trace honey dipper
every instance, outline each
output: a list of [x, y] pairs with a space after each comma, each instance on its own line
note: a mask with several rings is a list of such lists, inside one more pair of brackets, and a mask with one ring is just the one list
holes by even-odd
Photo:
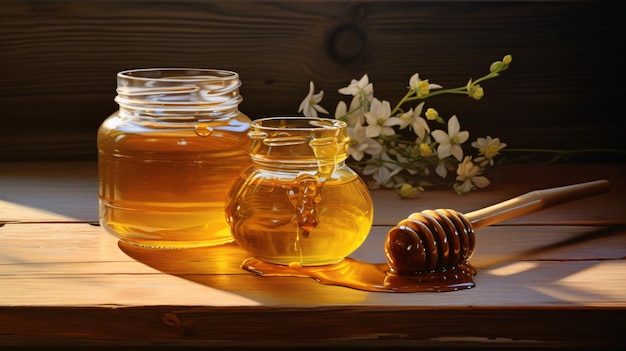
[[552, 206], [606, 192], [610, 189], [610, 184], [606, 179], [589, 182], [541, 190], [536, 190], [488, 207], [465, 214], [449, 209], [427, 210], [410, 214], [407, 218], [402, 220], [387, 233], [384, 247], [386, 259], [392, 273], [404, 275], [411, 275], [445, 271], [456, 267], [464, 263], [472, 256], [475, 246], [475, 229], [485, 227], [509, 219], [520, 216]]

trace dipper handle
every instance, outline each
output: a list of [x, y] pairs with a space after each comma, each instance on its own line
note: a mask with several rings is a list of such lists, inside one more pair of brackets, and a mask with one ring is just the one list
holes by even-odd
[[475, 229], [485, 227], [503, 221], [563, 203], [579, 199], [608, 192], [610, 188], [610, 184], [608, 180], [599, 180], [559, 187], [533, 191], [494, 205], [465, 214], [466, 218], [470, 221]]

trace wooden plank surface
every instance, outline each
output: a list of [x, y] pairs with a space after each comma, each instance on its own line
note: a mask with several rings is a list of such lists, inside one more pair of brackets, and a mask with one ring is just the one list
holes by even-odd
[[499, 180], [494, 187], [462, 197], [446, 191], [425, 192], [419, 199], [401, 200], [392, 191], [373, 191], [377, 221], [364, 245], [349, 257], [372, 264], [384, 262], [383, 244], [387, 230], [406, 212], [452, 204], [461, 211], [476, 209], [535, 189], [605, 178], [614, 184], [609, 193], [548, 209], [478, 231], [476, 251], [470, 261], [477, 270], [473, 289], [442, 293], [378, 293], [322, 284], [310, 278], [254, 276], [239, 267], [248, 254], [235, 245], [185, 250], [156, 250], [123, 245], [96, 225], [97, 169], [93, 162], [62, 163], [2, 163], [0, 177], [0, 347], [27, 345], [66, 348], [92, 346], [116, 347], [125, 346], [142, 347], [163, 345], [268, 348], [290, 346], [324, 348], [332, 346], [361, 347], [518, 348], [590, 347], [610, 350], [625, 341], [618, 328], [626, 321], [626, 208], [623, 176], [626, 165], [534, 165], [501, 167]]
[[[413, 294], [371, 293], [340, 287], [322, 285], [311, 279], [284, 277], [260, 278], [240, 269], [240, 264], [249, 255], [238, 247], [230, 245], [220, 247], [188, 250], [155, 250], [122, 245], [98, 228], [83, 224], [9, 224], [2, 228], [0, 242], [5, 249], [0, 262], [0, 278], [3, 288], [0, 294], [0, 306], [142, 306], [149, 305], [238, 306], [277, 306], [284, 305], [318, 307], [328, 305], [374, 305], [427, 306], [444, 308], [474, 306], [603, 306], [626, 307], [624, 294], [626, 283], [622, 278], [626, 272], [626, 264], [623, 259], [626, 248], [626, 233], [624, 229], [590, 229], [586, 227], [525, 227], [487, 228], [480, 232], [478, 249], [470, 262], [480, 271], [475, 278], [477, 286], [471, 290], [452, 293]], [[367, 262], [384, 263], [383, 243], [387, 227], [375, 227], [366, 243], [350, 257]]]

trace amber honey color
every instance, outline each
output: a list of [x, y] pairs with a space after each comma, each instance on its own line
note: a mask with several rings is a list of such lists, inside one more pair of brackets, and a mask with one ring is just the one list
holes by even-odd
[[335, 172], [334, 177], [322, 183], [315, 182], [313, 177], [304, 180], [302, 176], [290, 179], [284, 175], [278, 180], [269, 175], [259, 171], [254, 177], [244, 173], [238, 184], [233, 187], [240, 192], [232, 194], [227, 202], [227, 216], [238, 244], [257, 258], [270, 263], [295, 266], [311, 266], [337, 263], [357, 249], [366, 239], [372, 224], [373, 206], [367, 189], [360, 178], [348, 168]]
[[250, 142], [246, 134], [249, 125], [246, 118], [232, 119], [226, 123], [210, 123], [172, 128], [155, 128], [117, 117], [106, 120], [99, 130], [98, 137], [100, 183], [99, 190], [101, 226], [123, 241], [144, 246], [173, 248], [207, 246], [233, 241], [224, 214], [224, 202], [232, 184], [249, 164], [248, 154]]
[[338, 264], [312, 267], [293, 267], [272, 264], [253, 258], [249, 258], [242, 263], [242, 268], [257, 275], [266, 277], [279, 276], [305, 277], [312, 278], [323, 284], [341, 286], [360, 290], [376, 292], [395, 292], [402, 293], [425, 292], [445, 292], [472, 289], [475, 285], [473, 277], [476, 273], [475, 269], [467, 262], [449, 270], [408, 275], [394, 273], [386, 263], [372, 263], [362, 262], [348, 257]]

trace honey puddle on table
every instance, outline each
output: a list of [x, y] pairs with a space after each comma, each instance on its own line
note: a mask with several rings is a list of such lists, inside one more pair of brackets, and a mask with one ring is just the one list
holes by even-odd
[[334, 285], [352, 288], [360, 290], [378, 292], [443, 292], [467, 289], [475, 286], [472, 276], [476, 274], [475, 270], [469, 263], [465, 263], [455, 268], [440, 272], [426, 273], [411, 275], [401, 275], [390, 272], [389, 265], [385, 263], [376, 264], [359, 261], [348, 257], [336, 264], [320, 266], [305, 266], [301, 267], [272, 264], [256, 258], [248, 258], [240, 265], [243, 269], [259, 276], [278, 276], [305, 277], [312, 278], [325, 285]]

